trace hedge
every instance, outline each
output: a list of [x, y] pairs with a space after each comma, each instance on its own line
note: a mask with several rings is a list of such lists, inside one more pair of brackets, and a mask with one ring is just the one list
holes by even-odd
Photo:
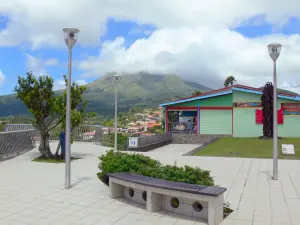
[[97, 174], [99, 179], [108, 186], [109, 181], [106, 175], [107, 173], [120, 172], [127, 172], [134, 173], [150, 177], [185, 183], [205, 185], [210, 186], [214, 186], [214, 180], [210, 175], [210, 171], [201, 169], [197, 167], [195, 168], [189, 166], [179, 167], [175, 165], [172, 166], [168, 165], [162, 165], [159, 161], [151, 159], [150, 157], [139, 154], [128, 154], [119, 151], [115, 152], [111, 150], [99, 157], [100, 160], [99, 167], [102, 171]]

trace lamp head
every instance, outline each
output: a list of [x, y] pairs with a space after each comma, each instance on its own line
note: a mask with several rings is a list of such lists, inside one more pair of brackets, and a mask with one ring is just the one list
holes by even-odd
[[69, 49], [73, 49], [71, 48], [76, 44], [78, 37], [79, 29], [75, 28], [65, 28], [63, 29], [65, 41]]
[[114, 74], [116, 75], [113, 75], [113, 80], [114, 84], [118, 84], [119, 82], [120, 76], [118, 74]]
[[274, 62], [275, 61], [279, 58], [277, 57], [279, 57], [282, 45], [278, 43], [272, 43], [268, 45], [268, 49], [270, 56]]

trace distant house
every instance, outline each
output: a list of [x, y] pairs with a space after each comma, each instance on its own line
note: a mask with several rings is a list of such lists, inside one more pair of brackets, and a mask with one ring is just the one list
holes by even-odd
[[145, 124], [145, 121], [138, 120], [137, 122], [136, 120], [136, 124], [143, 125]]
[[147, 129], [151, 129], [152, 128], [161, 126], [161, 124], [157, 123], [151, 123], [147, 124]]

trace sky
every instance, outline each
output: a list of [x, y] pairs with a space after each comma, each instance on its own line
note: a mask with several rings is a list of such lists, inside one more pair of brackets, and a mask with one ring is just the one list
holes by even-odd
[[64, 87], [62, 80], [64, 74], [67, 74], [68, 50], [64, 40], [62, 29], [66, 27], [77, 27], [80, 31], [78, 40], [73, 50], [72, 80], [80, 84], [85, 84], [99, 78], [109, 72], [116, 72], [122, 74], [144, 71], [155, 74], [176, 74], [186, 80], [194, 81], [212, 88], [221, 88], [227, 76], [233, 75], [239, 84], [259, 87], [272, 80], [273, 68], [273, 63], [268, 54], [267, 45], [273, 42], [282, 43], [282, 50], [277, 62], [278, 87], [300, 92], [300, 1], [296, 0], [209, 0], [149, 0], [145, 1], [133, 0], [48, 0], [41, 1], [33, 0], [11, 0], [9, 1], [0, 1], [0, 95], [13, 93], [18, 76], [25, 76], [27, 72], [33, 72], [36, 76], [45, 75], [51, 75], [55, 83], [55, 89], [60, 89]]

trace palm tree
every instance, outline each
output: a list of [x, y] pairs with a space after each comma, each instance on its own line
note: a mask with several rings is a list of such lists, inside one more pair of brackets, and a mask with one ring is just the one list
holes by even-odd
[[235, 83], [233, 82], [237, 82], [236, 81], [235, 77], [231, 76], [229, 76], [225, 79], [224, 86], [226, 87], [231, 86]]
[[192, 92], [192, 95], [198, 95], [202, 94], [202, 92], [198, 90], [196, 90]]

